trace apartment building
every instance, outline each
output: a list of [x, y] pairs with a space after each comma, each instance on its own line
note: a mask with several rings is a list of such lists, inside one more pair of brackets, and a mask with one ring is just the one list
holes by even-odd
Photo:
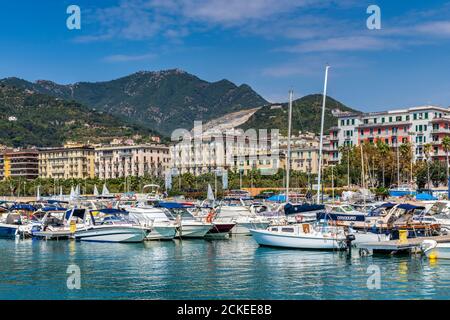
[[19, 178], [23, 178], [28, 180], [32, 180], [38, 177], [38, 150], [34, 149], [5, 149], [0, 152], [0, 178], [2, 179], [13, 178], [11, 179]]
[[[187, 139], [171, 147], [172, 160], [171, 166], [177, 168], [180, 173], [190, 172], [195, 175], [227, 169], [246, 172], [257, 169], [263, 174], [271, 174], [282, 168], [286, 168], [287, 150], [287, 137], [273, 135], [263, 143], [255, 137], [244, 137], [236, 131], [231, 131], [226, 134], [204, 135], [195, 139]], [[316, 174], [318, 170], [319, 156], [319, 138], [312, 133], [300, 133], [291, 137], [291, 169]], [[328, 163], [328, 154], [324, 149], [324, 166]], [[330, 144], [327, 138], [323, 143], [326, 148]]]
[[354, 146], [364, 142], [374, 143], [378, 141], [382, 141], [392, 147], [396, 147], [404, 143], [410, 142], [413, 146], [414, 160], [424, 160], [424, 145], [431, 142], [434, 146], [434, 156], [441, 157], [445, 155], [441, 143], [442, 139], [447, 133], [446, 131], [450, 122], [448, 122], [450, 111], [449, 109], [435, 106], [420, 106], [411, 108], [387, 111], [383, 112], [357, 113], [342, 113], [338, 115], [338, 126], [331, 128], [329, 138], [332, 143], [333, 157], [337, 154], [339, 159], [338, 148], [341, 146]]
[[268, 136], [266, 140], [263, 137], [249, 136], [238, 130], [229, 130], [225, 132], [212, 131], [206, 132], [192, 136], [188, 135], [181, 141], [171, 146], [171, 157], [172, 155], [171, 167], [178, 169], [178, 172], [183, 173], [189, 172], [195, 175], [199, 175], [218, 170], [243, 170], [246, 172], [256, 167], [262, 170], [268, 170], [279, 167], [278, 158], [279, 158], [277, 146], [272, 144], [272, 140], [275, 136]]
[[140, 176], [149, 175], [162, 177], [170, 165], [170, 158], [169, 147], [159, 144], [143, 144], [139, 145], [102, 146], [95, 148], [95, 175], [101, 179], [117, 178], [131, 176]]
[[39, 150], [39, 178], [68, 179], [74, 178], [79, 179], [94, 178], [95, 174], [94, 158], [95, 156], [94, 147], [86, 145], [71, 144], [67, 144], [63, 147], [53, 148], [44, 148]]

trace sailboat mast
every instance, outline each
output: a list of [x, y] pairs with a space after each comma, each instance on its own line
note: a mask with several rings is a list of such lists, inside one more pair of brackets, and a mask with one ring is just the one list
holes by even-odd
[[400, 172], [399, 155], [399, 147], [398, 140], [396, 141], [397, 149], [397, 186], [399, 189], [400, 185]]
[[324, 89], [323, 94], [323, 102], [322, 106], [321, 123], [320, 139], [319, 152], [319, 160], [318, 177], [317, 198], [317, 203], [321, 202], [320, 201], [321, 181], [322, 162], [323, 146], [323, 139], [324, 123], [325, 109], [326, 101], [327, 89], [327, 85], [328, 71], [329, 67], [327, 64], [325, 71]]
[[288, 122], [288, 127], [287, 148], [287, 152], [286, 173], [286, 203], [289, 203], [289, 191], [290, 173], [290, 169], [291, 149], [291, 135], [292, 115], [292, 108], [293, 92], [291, 89], [289, 92], [289, 101]]

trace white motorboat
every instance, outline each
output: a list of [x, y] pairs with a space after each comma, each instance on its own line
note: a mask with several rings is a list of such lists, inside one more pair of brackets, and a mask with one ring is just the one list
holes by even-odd
[[148, 228], [141, 226], [130, 218], [127, 212], [115, 209], [103, 209], [98, 211], [98, 215], [92, 219], [92, 224], [85, 229], [76, 231], [74, 235], [76, 240], [82, 241], [99, 242], [119, 242], [123, 243], [142, 242], [151, 230]]
[[196, 219], [188, 209], [193, 207], [191, 204], [174, 202], [160, 202], [158, 206], [165, 209], [169, 219], [172, 219], [176, 224], [180, 224], [181, 226], [178, 230], [177, 237], [186, 238], [203, 238], [213, 227], [213, 223], [204, 221], [200, 218]]
[[173, 239], [176, 235], [179, 224], [178, 225], [172, 220], [170, 220], [165, 211], [161, 208], [157, 208], [141, 204], [136, 207], [127, 207], [127, 211], [129, 212], [130, 216], [134, 218], [142, 226], [150, 228], [151, 232], [147, 235], [146, 240], [169, 240]]
[[80, 230], [75, 232], [75, 239], [80, 241], [101, 242], [123, 242], [127, 243], [138, 242], [142, 242], [147, 235], [148, 231], [142, 227], [125, 224], [112, 224], [110, 225], [103, 225], [93, 226], [86, 230]]
[[428, 224], [439, 224], [441, 228], [446, 230], [450, 232], [450, 201], [446, 200], [442, 200], [434, 203], [431, 207], [420, 214], [413, 217], [413, 221], [420, 222]]
[[285, 248], [304, 249], [327, 250], [338, 250], [345, 249], [347, 238], [342, 229], [334, 227], [315, 225], [308, 223], [278, 226], [272, 226], [265, 230], [257, 230], [251, 229], [250, 232], [257, 243], [261, 246], [280, 247]]
[[435, 240], [427, 239], [422, 242], [421, 247], [424, 254], [430, 259], [450, 259], [450, 243], [439, 243]]
[[216, 209], [216, 217], [215, 221], [220, 222], [236, 223], [235, 227], [231, 230], [232, 234], [250, 235], [250, 229], [266, 229], [270, 224], [270, 220], [263, 216], [259, 216], [251, 211], [250, 207], [251, 205], [250, 203], [246, 204], [243, 199], [225, 198], [219, 205]]
[[92, 216], [85, 209], [75, 208], [69, 209], [61, 208], [57, 208], [41, 212], [37, 212], [33, 215], [36, 217], [40, 214], [44, 214], [39, 223], [33, 223], [30, 232], [33, 237], [47, 240], [58, 239], [65, 239], [73, 237], [76, 230], [83, 230], [92, 224]]

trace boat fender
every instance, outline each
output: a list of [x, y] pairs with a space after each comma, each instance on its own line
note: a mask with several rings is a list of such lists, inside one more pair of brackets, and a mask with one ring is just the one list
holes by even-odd
[[213, 211], [210, 211], [207, 216], [206, 218], [206, 222], [209, 223], [211, 223], [213, 220], [214, 215]]
[[300, 222], [300, 224], [303, 220], [303, 215], [297, 215], [295, 216], [296, 222]]
[[303, 231], [305, 234], [310, 233], [310, 225], [308, 224], [304, 224], [302, 225]]

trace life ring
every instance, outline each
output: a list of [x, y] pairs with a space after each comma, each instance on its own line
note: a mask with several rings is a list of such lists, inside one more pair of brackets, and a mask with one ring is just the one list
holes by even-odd
[[303, 222], [303, 215], [296, 215], [295, 218], [296, 222]]

